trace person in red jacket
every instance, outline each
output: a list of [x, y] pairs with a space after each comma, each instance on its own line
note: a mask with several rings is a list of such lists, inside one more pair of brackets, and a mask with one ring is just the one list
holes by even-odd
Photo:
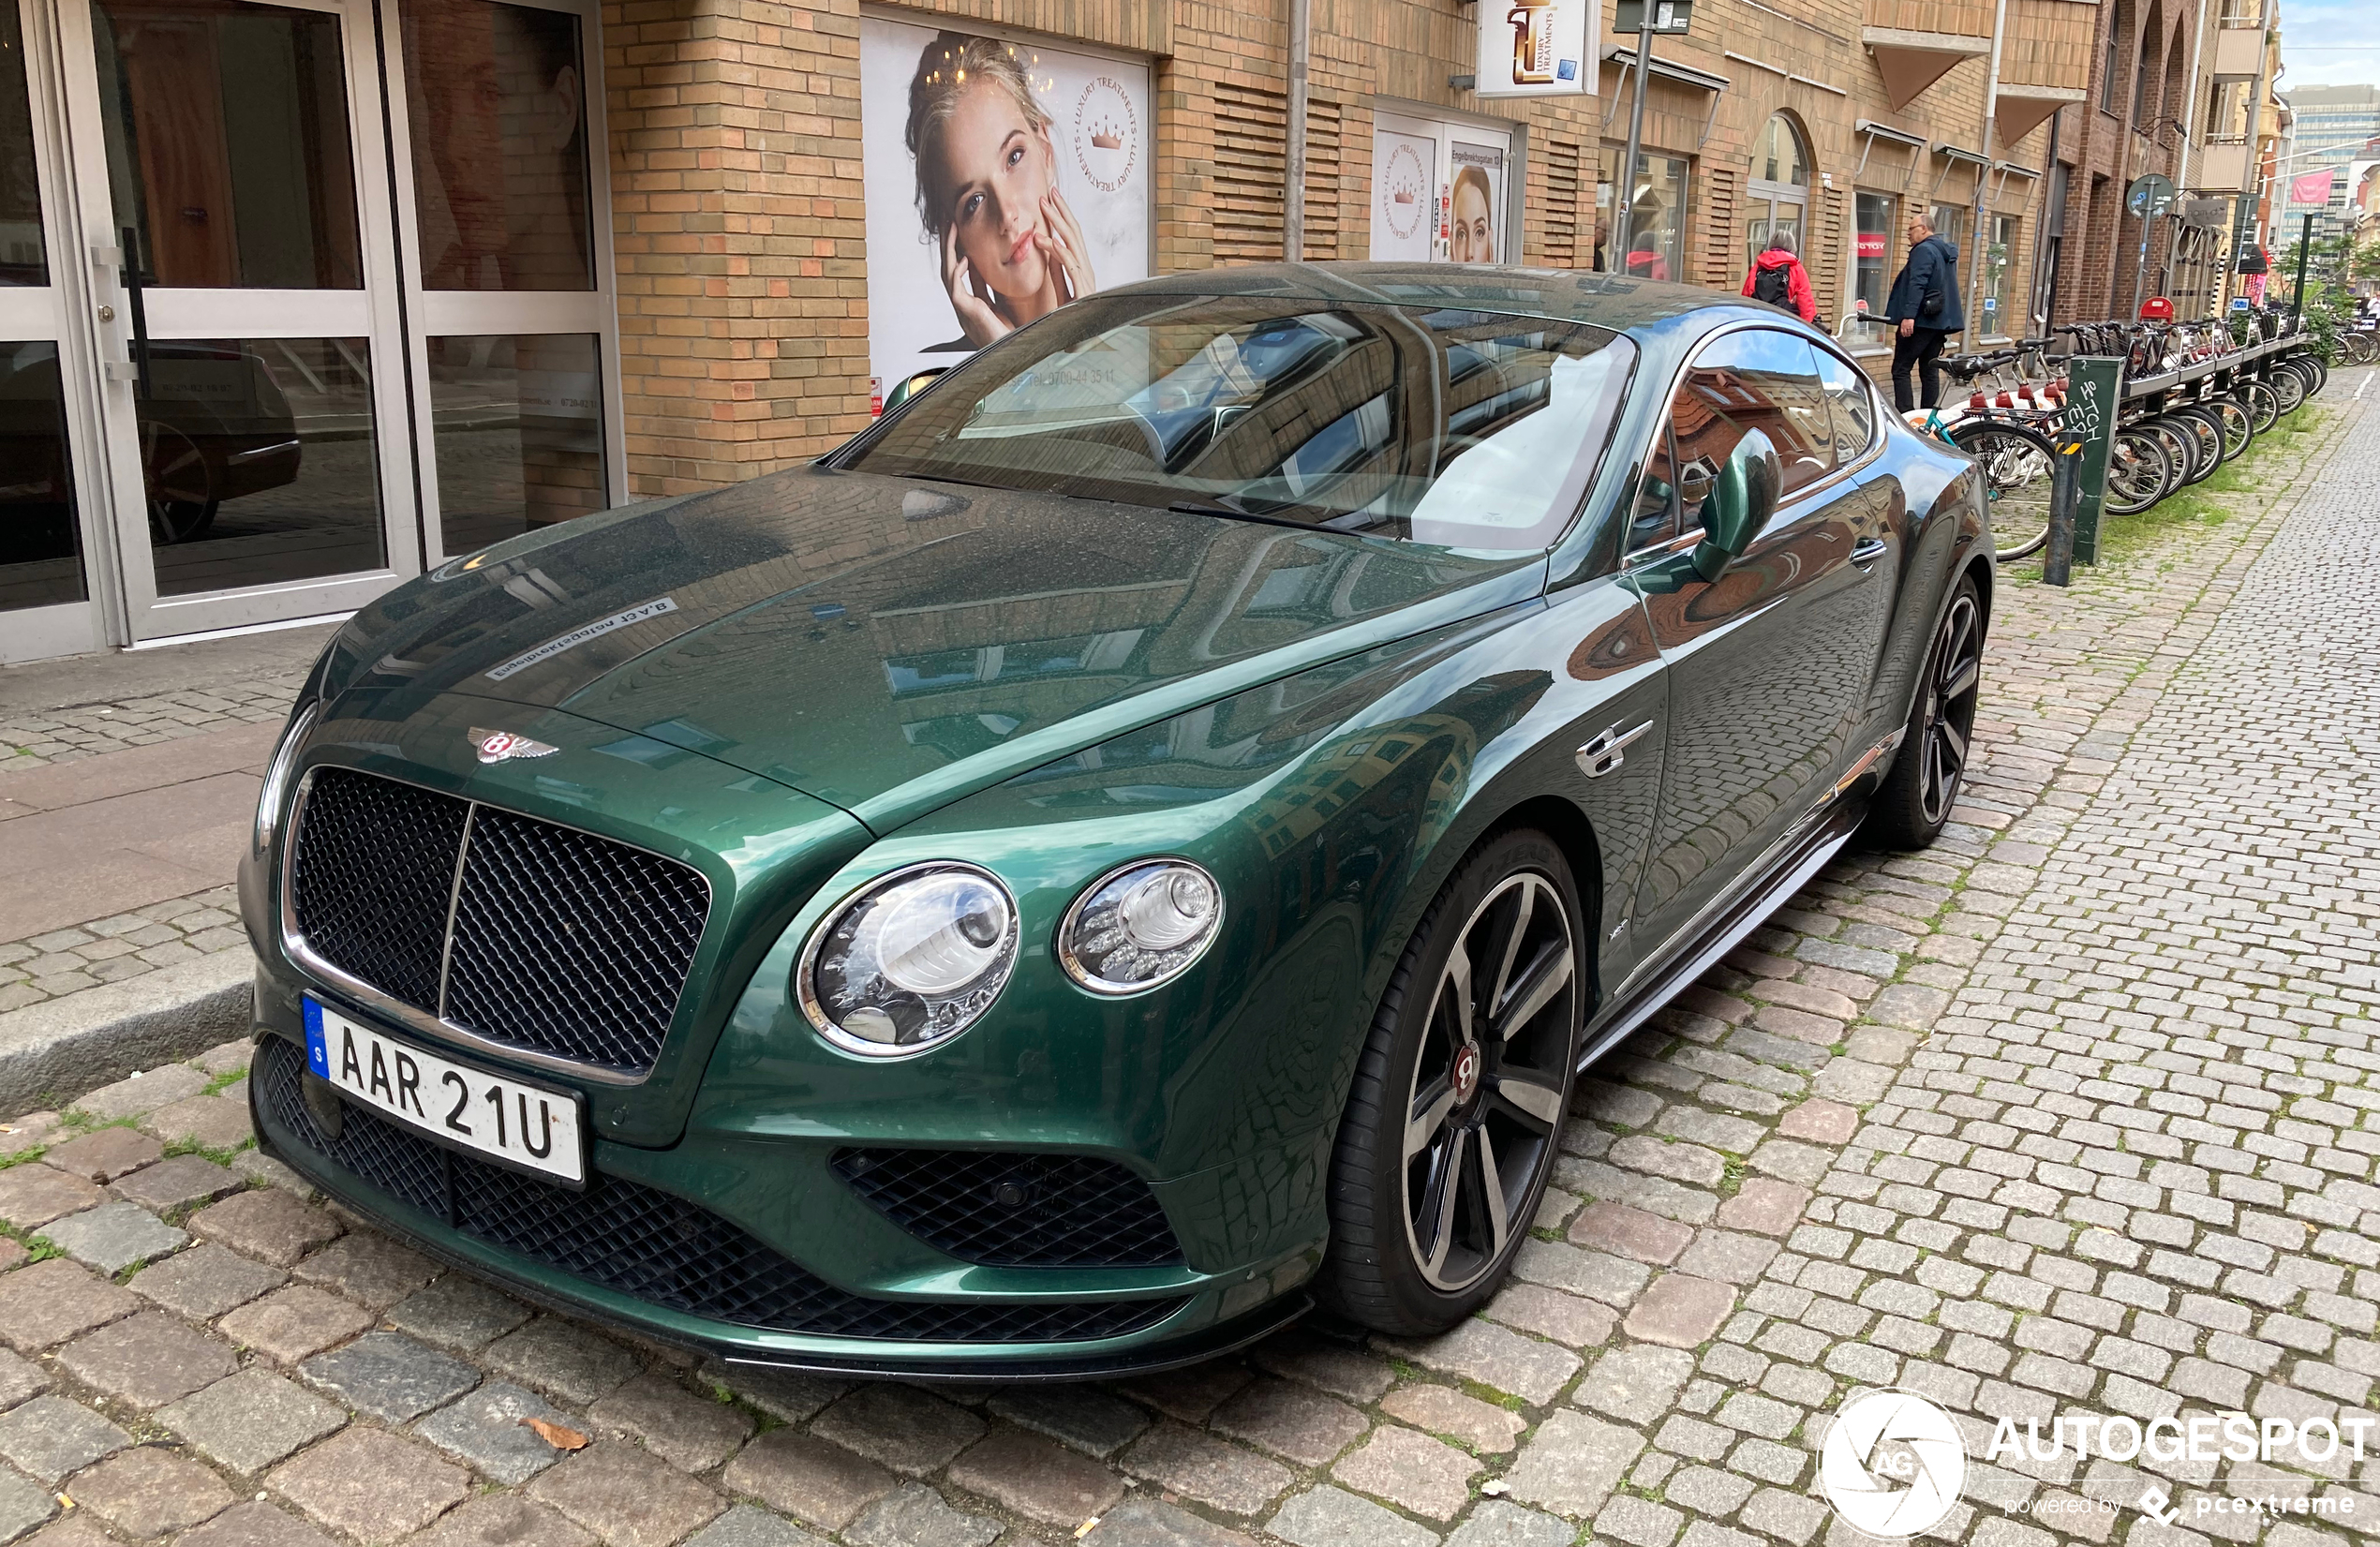
[[1817, 302], [1807, 272], [1795, 254], [1794, 239], [1790, 231], [1779, 230], [1769, 238], [1766, 249], [1758, 257], [1746, 278], [1741, 294], [1797, 312], [1807, 323], [1817, 322]]

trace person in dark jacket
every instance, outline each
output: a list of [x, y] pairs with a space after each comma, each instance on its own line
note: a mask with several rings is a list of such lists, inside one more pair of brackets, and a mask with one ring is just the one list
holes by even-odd
[[1791, 231], [1779, 230], [1770, 236], [1765, 251], [1760, 254], [1748, 274], [1741, 293], [1798, 313], [1806, 322], [1816, 323], [1818, 311], [1814, 291], [1806, 270], [1795, 254], [1793, 238]]
[[1909, 220], [1910, 255], [1889, 293], [1886, 315], [1896, 333], [1891, 372], [1897, 408], [1905, 414], [1919, 405], [1911, 392], [1911, 371], [1917, 366], [1923, 384], [1923, 408], [1939, 407], [1942, 378], [1937, 363], [1948, 335], [1964, 330], [1963, 307], [1956, 266], [1959, 249], [1933, 231], [1929, 218], [1918, 214]]

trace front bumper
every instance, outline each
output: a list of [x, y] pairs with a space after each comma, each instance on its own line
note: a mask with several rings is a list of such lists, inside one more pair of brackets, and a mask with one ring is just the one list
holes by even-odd
[[1182, 1282], [1124, 1292], [1083, 1293], [1081, 1274], [1052, 1274], [1050, 1294], [859, 1295], [826, 1282], [735, 1222], [711, 1212], [689, 1196], [703, 1189], [665, 1153], [597, 1145], [590, 1187], [581, 1195], [475, 1162], [346, 1103], [328, 1131], [302, 1094], [303, 1047], [264, 1025], [248, 1090], [260, 1147], [355, 1211], [433, 1256], [499, 1282], [530, 1301], [745, 1364], [842, 1374], [995, 1381], [1082, 1379], [1169, 1368], [1212, 1357], [1257, 1340], [1305, 1313], [1302, 1261], [1266, 1277]]

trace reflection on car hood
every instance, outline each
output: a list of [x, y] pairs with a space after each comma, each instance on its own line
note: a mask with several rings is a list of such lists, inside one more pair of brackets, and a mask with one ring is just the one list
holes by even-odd
[[1053, 497], [901, 481], [806, 467], [722, 491], [608, 513], [506, 543], [396, 589], [342, 632], [325, 686], [397, 690], [399, 701], [451, 692], [565, 709], [646, 737], [657, 758], [694, 751], [850, 809], [880, 831], [960, 795], [1139, 724], [1334, 655], [1535, 596], [1542, 574], [1537, 558], [1471, 556], [1383, 540]]

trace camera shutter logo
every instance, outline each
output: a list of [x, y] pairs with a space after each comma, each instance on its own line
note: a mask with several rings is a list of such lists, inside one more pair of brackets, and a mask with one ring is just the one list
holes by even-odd
[[1965, 1477], [1966, 1456], [1959, 1432], [1947, 1411], [1925, 1397], [1897, 1390], [1872, 1390], [1852, 1397], [1838, 1412], [1821, 1450], [1821, 1489], [1846, 1524], [1867, 1535], [1885, 1539], [1913, 1537], [1937, 1525], [1958, 1502]]

